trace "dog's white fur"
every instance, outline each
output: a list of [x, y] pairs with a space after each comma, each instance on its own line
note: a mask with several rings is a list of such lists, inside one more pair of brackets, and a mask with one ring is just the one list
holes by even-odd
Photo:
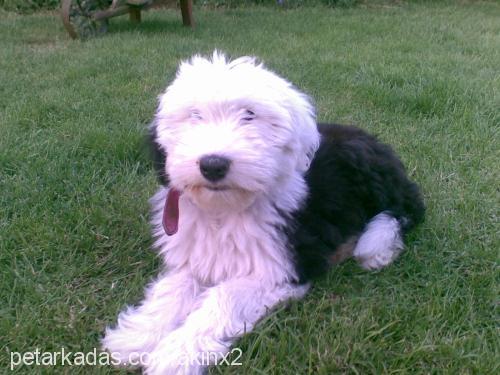
[[379, 269], [390, 264], [400, 253], [403, 249], [404, 245], [400, 232], [400, 226], [397, 219], [385, 213], [381, 213], [371, 219], [358, 241], [354, 250], [353, 255], [359, 262], [363, 268], [371, 270]]
[[[308, 195], [303, 176], [320, 144], [313, 107], [306, 96], [298, 91], [288, 82], [247, 57], [228, 62], [222, 54], [214, 53], [212, 60], [196, 57], [181, 65], [176, 78], [161, 97], [155, 120], [158, 142], [168, 154], [166, 167], [171, 187], [181, 191], [178, 233], [168, 238], [162, 226], [162, 212], [168, 190], [162, 187], [152, 199], [155, 243], [165, 263], [165, 271], [147, 287], [144, 299], [138, 307], [130, 307], [120, 314], [116, 328], [106, 330], [103, 346], [110, 352], [119, 353], [124, 363], [138, 355], [133, 353], [149, 353], [148, 362], [142, 364], [146, 374], [199, 374], [205, 368], [190, 360], [205, 352], [225, 354], [236, 339], [250, 330], [265, 313], [282, 301], [303, 297], [309, 287], [294, 283], [297, 275], [282, 233], [277, 228], [286, 224], [278, 211], [294, 212]], [[378, 268], [389, 263], [401, 247], [401, 240], [397, 238], [389, 216], [378, 215], [369, 225], [367, 231], [360, 239], [355, 254], [366, 268]], [[199, 162], [201, 157], [209, 154], [223, 155], [232, 161], [229, 173], [215, 190], [200, 173]]]

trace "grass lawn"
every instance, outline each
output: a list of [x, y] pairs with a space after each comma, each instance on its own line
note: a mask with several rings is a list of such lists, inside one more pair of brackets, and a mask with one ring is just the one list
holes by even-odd
[[[316, 284], [305, 300], [278, 309], [236, 345], [242, 349], [242, 367], [218, 367], [212, 373], [264, 374], [403, 373], [493, 374], [499, 372], [498, 297], [499, 224], [500, 18], [500, 3], [463, 1], [454, 3], [396, 3], [347, 9], [309, 8], [282, 10], [270, 7], [221, 10], [195, 9], [196, 30], [180, 27], [180, 11], [164, 10], [146, 12], [141, 26], [132, 26], [125, 17], [113, 19], [107, 36], [83, 42], [69, 40], [56, 13], [23, 16], [0, 12], [0, 373], [8, 372], [11, 351], [90, 351], [96, 346], [106, 324], [112, 323], [125, 304], [139, 301], [144, 286], [157, 271], [160, 263], [151, 250], [147, 201], [158, 185], [143, 146], [143, 135], [155, 109], [157, 96], [172, 78], [179, 60], [218, 48], [234, 56], [250, 54], [259, 56], [271, 67], [311, 95], [317, 103], [319, 120], [358, 124], [393, 145], [424, 192], [428, 208], [426, 220], [407, 240], [407, 250], [394, 265], [378, 273], [363, 272], [353, 261], [345, 263]], [[108, 367], [23, 367], [17, 373], [117, 373]]]

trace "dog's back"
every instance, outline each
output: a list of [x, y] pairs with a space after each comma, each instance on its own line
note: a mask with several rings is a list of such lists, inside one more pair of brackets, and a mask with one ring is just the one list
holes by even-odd
[[[297, 254], [297, 263], [305, 279], [320, 275], [328, 269], [333, 257], [335, 263], [344, 258], [350, 249], [365, 268], [380, 268], [397, 256], [402, 247], [402, 236], [423, 219], [425, 209], [418, 187], [408, 179], [403, 165], [391, 148], [357, 127], [332, 124], [319, 124], [318, 128], [322, 136], [321, 144], [305, 177], [309, 188], [309, 194], [305, 205], [295, 216], [295, 231], [292, 238]], [[369, 260], [370, 256], [380, 252], [384, 252], [384, 260]], [[380, 250], [381, 246], [391, 250]]]

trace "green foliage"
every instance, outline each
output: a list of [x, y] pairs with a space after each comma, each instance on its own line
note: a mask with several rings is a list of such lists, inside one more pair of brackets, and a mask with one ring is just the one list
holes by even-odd
[[20, 13], [31, 13], [35, 11], [47, 9], [57, 9], [60, 5], [60, 0], [0, 0], [0, 8], [9, 11], [14, 11]]
[[244, 7], [260, 5], [267, 6], [272, 6], [286, 8], [311, 7], [320, 5], [347, 7], [356, 5], [360, 0], [194, 0], [194, 3], [199, 6], [202, 6], [216, 8], [224, 7], [229, 8]]
[[[358, 3], [360, 0], [194, 0], [195, 5], [203, 7], [218, 8], [222, 7], [231, 8], [251, 6], [261, 5], [270, 6], [279, 6], [284, 8], [307, 7], [320, 5], [335, 6], [352, 6]], [[0, 9], [22, 13], [30, 13], [41, 10], [55, 9], [60, 6], [60, 0], [0, 0]]]
[[361, 1], [358, 0], [321, 0], [322, 3], [326, 5], [332, 6], [345, 7], [350, 7], [356, 5]]
[[351, 7], [357, 5], [361, 0], [281, 0], [277, 2], [282, 6], [290, 8], [297, 7], [307, 7], [312, 6], [325, 5], [331, 7]]

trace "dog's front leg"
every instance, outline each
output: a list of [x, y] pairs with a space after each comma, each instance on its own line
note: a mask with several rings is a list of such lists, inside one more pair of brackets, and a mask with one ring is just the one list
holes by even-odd
[[192, 308], [196, 297], [199, 292], [199, 287], [189, 272], [179, 271], [161, 275], [146, 288], [144, 300], [136, 307], [129, 307], [119, 314], [117, 325], [113, 328], [107, 328], [105, 336], [102, 340], [103, 348], [112, 353], [114, 358], [123, 365], [139, 365], [153, 349], [161, 339], [171, 331], [177, 328]]
[[244, 279], [238, 279], [225, 282], [209, 289], [200, 296], [199, 304], [187, 318], [183, 325], [162, 339], [149, 357], [145, 372], [150, 375], [181, 374], [201, 374], [207, 365], [216, 363], [226, 356], [235, 340], [243, 334], [252, 330], [257, 321], [279, 302], [294, 298], [302, 298], [307, 291], [308, 285], [283, 284], [278, 286], [266, 285], [264, 281]]

